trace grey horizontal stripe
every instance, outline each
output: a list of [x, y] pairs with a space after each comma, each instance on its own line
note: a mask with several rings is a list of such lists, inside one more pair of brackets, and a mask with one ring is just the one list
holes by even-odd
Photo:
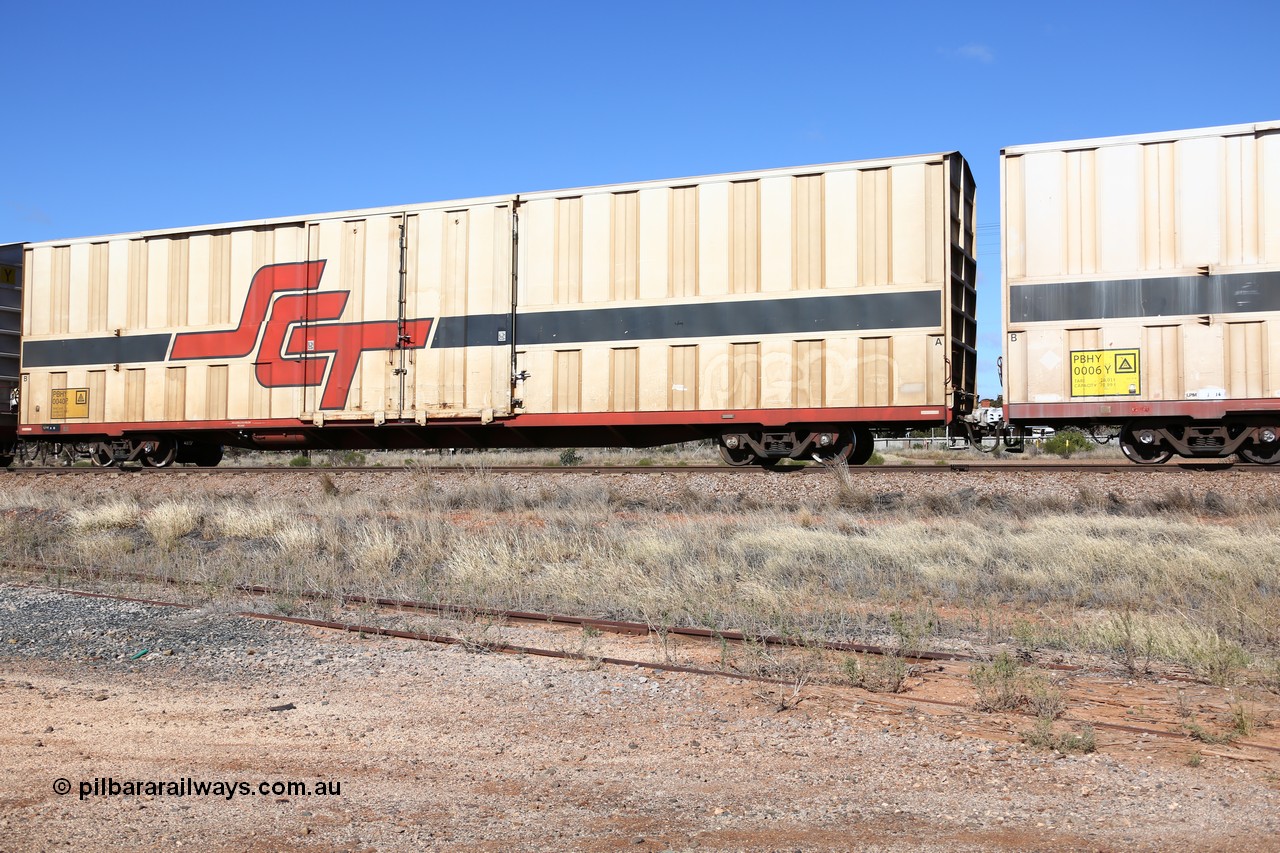
[[[941, 295], [935, 290], [898, 293], [880, 293], [671, 305], [569, 310], [517, 314], [516, 343], [520, 346], [715, 337], [754, 337], [776, 334], [817, 334], [841, 331], [862, 331], [941, 326]], [[432, 347], [496, 345], [497, 332], [509, 319], [509, 314], [442, 318]], [[466, 320], [466, 335], [448, 328], [451, 322]]]
[[159, 334], [130, 336], [28, 341], [23, 344], [23, 368], [159, 362], [164, 361], [169, 350], [172, 334]]
[[[775, 334], [816, 334], [840, 331], [866, 331], [922, 327], [931, 328], [941, 325], [941, 295], [935, 290], [898, 293], [864, 294], [637, 307], [569, 310], [518, 315], [517, 345], [588, 343], [592, 342], [715, 337], [752, 337]], [[34, 341], [23, 343], [23, 363], [27, 368], [164, 361], [172, 339], [169, 334]], [[499, 333], [510, 337], [511, 314], [487, 314], [438, 318], [431, 344], [432, 348], [451, 348], [506, 345]]]
[[510, 342], [511, 314], [472, 315], [443, 317], [437, 319], [435, 333], [431, 344], [432, 348], [447, 348], [506, 345]]
[[1010, 291], [1010, 322], [1055, 322], [1083, 320], [1280, 311], [1280, 271], [1266, 272], [1078, 282], [1011, 286]]

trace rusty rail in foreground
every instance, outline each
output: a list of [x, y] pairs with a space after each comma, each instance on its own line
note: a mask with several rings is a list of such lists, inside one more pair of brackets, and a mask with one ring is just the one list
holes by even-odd
[[[478, 650], [544, 657], [623, 667], [635, 667], [653, 670], [770, 684], [791, 685], [789, 680], [735, 672], [609, 657], [598, 657], [576, 652], [494, 642], [483, 644]], [[230, 614], [242, 618], [296, 625], [360, 634], [468, 647], [469, 643], [464, 638], [399, 630], [373, 626], [246, 611]], [[1181, 732], [1100, 721], [1086, 721], [1092, 726], [1106, 730], [1147, 735], [1167, 739], [1194, 740], [1191, 735]], [[182, 603], [73, 590], [56, 590], [70, 595], [145, 604], [150, 606], [194, 609], [193, 605]], [[962, 703], [913, 696], [910, 702], [952, 709], [969, 707]], [[1241, 741], [1235, 741], [1235, 746], [1280, 754], [1280, 747]], [[1015, 715], [1030, 717], [1036, 716], [1029, 712], [1011, 711]]]

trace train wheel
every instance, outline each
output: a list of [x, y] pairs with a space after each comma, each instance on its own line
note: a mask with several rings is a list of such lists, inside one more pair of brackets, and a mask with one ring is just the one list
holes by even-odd
[[218, 444], [209, 444], [205, 445], [201, 445], [195, 455], [193, 460], [198, 467], [216, 467], [221, 461], [223, 457], [224, 449], [222, 445]]
[[0, 468], [7, 468], [13, 464], [14, 460], [14, 456], [10, 453], [3, 454], [0, 454]]
[[177, 454], [177, 445], [173, 440], [162, 438], [144, 442], [139, 458], [145, 467], [164, 468], [171, 466], [175, 461]]
[[1120, 437], [1120, 444], [1122, 452], [1130, 461], [1140, 464], [1162, 464], [1172, 457], [1172, 451], [1162, 445], [1156, 432], [1147, 428], [1127, 426], [1122, 430]]
[[1257, 464], [1270, 465], [1280, 463], [1280, 443], [1274, 443], [1270, 445], [1248, 445], [1239, 449], [1239, 455], [1246, 461]]
[[116, 464], [114, 454], [110, 445], [105, 443], [98, 443], [90, 451], [89, 457], [92, 463], [98, 467], [110, 467]]
[[846, 429], [842, 429], [836, 436], [836, 443], [825, 447], [820, 447], [813, 451], [813, 458], [825, 465], [847, 465], [855, 451], [858, 450], [858, 439], [855, 434]]
[[756, 453], [740, 448], [733, 449], [726, 447], [722, 442], [719, 446], [719, 452], [722, 459], [726, 464], [736, 467], [744, 467], [752, 464], [757, 461]]
[[875, 440], [872, 431], [865, 427], [855, 427], [853, 431], [853, 439], [852, 452], [849, 457], [849, 465], [864, 465], [870, 460], [875, 451]]
[[841, 465], [850, 464], [857, 445], [852, 441], [845, 440], [833, 448], [825, 448], [814, 453], [814, 458], [819, 462], [826, 465]]
[[1280, 429], [1275, 426], [1265, 426], [1254, 431], [1252, 436], [1237, 452], [1242, 460], [1256, 464], [1269, 465], [1280, 463]]

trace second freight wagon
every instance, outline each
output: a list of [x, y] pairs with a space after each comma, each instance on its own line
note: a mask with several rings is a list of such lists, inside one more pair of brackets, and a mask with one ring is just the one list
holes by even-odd
[[1138, 463], [1161, 463], [1172, 457], [1224, 457], [1234, 454], [1254, 463], [1280, 464], [1280, 121], [1009, 147], [1001, 151], [1006, 417], [1016, 428], [1115, 425], [1125, 456]]

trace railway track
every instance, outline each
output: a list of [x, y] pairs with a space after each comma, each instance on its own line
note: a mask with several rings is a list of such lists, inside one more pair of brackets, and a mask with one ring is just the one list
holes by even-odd
[[[285, 596], [346, 606], [366, 606], [397, 613], [414, 613], [454, 618], [487, 618], [507, 623], [588, 628], [605, 633], [633, 636], [650, 636], [659, 633], [682, 638], [763, 646], [785, 646], [881, 656], [896, 656], [912, 662], [976, 663], [984, 659], [959, 652], [901, 648], [842, 641], [827, 641], [695, 626], [665, 625], [660, 628], [649, 623], [552, 613], [489, 608], [352, 594], [333, 594], [303, 591], [288, 591], [261, 585], [238, 585], [232, 587], [233, 591], [253, 596]], [[169, 576], [117, 571], [85, 573], [72, 567], [42, 567], [0, 562], [0, 567], [27, 573], [45, 573], [52, 570], [66, 576], [152, 584], [168, 587], [186, 587], [198, 584]], [[1103, 674], [1105, 670], [1060, 663], [1040, 662], [1038, 668], [1060, 672]], [[1190, 683], [1203, 683], [1200, 679], [1166, 673], [1166, 679]]]
[[[456, 645], [475, 651], [553, 658], [605, 666], [636, 668], [798, 688], [790, 679], [720, 668], [716, 669], [658, 661], [595, 655], [563, 649], [487, 640], [481, 644], [460, 635], [406, 630], [371, 624], [296, 616], [242, 609], [229, 614], [233, 617], [309, 627], [318, 629], [450, 646]], [[366, 605], [389, 611], [425, 613], [450, 617], [489, 617], [544, 626], [577, 626], [612, 633], [638, 635], [653, 633], [655, 628], [644, 623], [522, 611], [505, 611], [417, 601], [348, 595], [293, 594], [297, 597], [346, 605]], [[981, 659], [951, 652], [906, 651], [865, 644], [832, 642], [806, 644], [811, 648], [876, 655], [898, 654], [907, 661], [933, 661], [938, 672], [949, 666], [967, 667]], [[781, 645], [807, 645], [794, 639], [688, 627], [673, 626], [662, 630], [692, 641], [741, 642]], [[1144, 737], [1189, 742], [1196, 740], [1188, 732], [1098, 720], [1086, 720], [1096, 728]], [[968, 710], [969, 704], [914, 694], [907, 696], [874, 694], [876, 703], [888, 708], [921, 704], [949, 710]], [[191, 610], [198, 606], [187, 603], [58, 587], [56, 591], [80, 597], [106, 599]], [[171, 586], [187, 586], [186, 582], [174, 578], [128, 573], [112, 573], [108, 578]], [[1280, 747], [1238, 739], [1233, 745], [1280, 755]], [[251, 595], [278, 595], [282, 592], [269, 587], [240, 585], [234, 590]], [[1039, 664], [1043, 667], [1087, 676], [1100, 671], [1075, 666]], [[45, 572], [45, 568], [8, 563], [3, 567], [24, 572]], [[1036, 714], [1026, 711], [1008, 711], [1014, 715], [1032, 718]], [[1194, 681], [1175, 676], [1173, 680]]]
[[[160, 469], [136, 466], [103, 468], [93, 467], [16, 467], [0, 470], [0, 476], [28, 477], [43, 476], [238, 476], [260, 474], [302, 476], [329, 473], [357, 473], [368, 474], [414, 472], [445, 476], [485, 474], [592, 475], [645, 474], [702, 474], [748, 476], [811, 476], [829, 473], [831, 469], [825, 465], [786, 466], [770, 470], [714, 465], [654, 466], [378, 466], [289, 467], [281, 466], [204, 468], [179, 466]], [[1143, 466], [1126, 462], [1108, 463], [1033, 462], [1003, 463], [963, 462], [940, 464], [853, 466], [845, 468], [850, 476], [871, 478], [888, 473], [921, 477], [948, 473], [1087, 473], [1150, 475], [1177, 475], [1211, 472], [1259, 476], [1280, 471], [1280, 467], [1216, 462]]]
[[[344, 606], [366, 606], [396, 613], [413, 613], [453, 618], [471, 619], [482, 618], [529, 625], [588, 628], [604, 633], [634, 636], [668, 635], [692, 640], [780, 647], [784, 646], [880, 656], [895, 656], [914, 663], [981, 663], [983, 658], [958, 652], [900, 648], [843, 641], [826, 641], [790, 636], [782, 636], [694, 626], [674, 625], [655, 626], [649, 623], [543, 612], [496, 609], [448, 603], [358, 595], [284, 590], [266, 586], [237, 584], [231, 588], [234, 592], [255, 596], [283, 596]], [[104, 572], [94, 570], [87, 573], [72, 567], [27, 566], [22, 564], [0, 562], [0, 567], [25, 573], [44, 573], [55, 571], [64, 576], [149, 584], [167, 587], [190, 587], [198, 584], [169, 576], [120, 571]], [[1065, 673], [1107, 674], [1107, 670], [1045, 661], [1035, 664], [1041, 669]], [[1205, 683], [1200, 679], [1166, 672], [1163, 677], [1169, 680], [1193, 684]]]
[[[231, 587], [234, 592], [257, 596], [286, 596], [320, 602], [329, 602], [343, 606], [362, 605], [400, 613], [416, 613], [448, 617], [481, 617], [511, 622], [589, 628], [606, 633], [641, 636], [657, 633], [659, 629], [649, 623], [540, 612], [495, 609], [454, 604], [358, 595], [284, 590], [266, 586], [237, 584]], [[876, 645], [834, 641], [826, 642], [807, 641], [798, 638], [687, 626], [672, 625], [661, 628], [665, 634], [696, 639], [765, 645], [819, 648], [824, 650], [882, 655], [895, 654], [913, 661], [978, 661], [975, 657], [959, 653], [892, 649]], [[170, 576], [118, 571], [104, 572], [96, 570], [85, 571], [66, 566], [36, 566], [0, 561], [0, 568], [26, 573], [47, 573], [52, 571], [64, 576], [159, 585], [167, 587], [185, 587], [199, 585]], [[1055, 666], [1064, 671], [1077, 671], [1079, 667]]]

